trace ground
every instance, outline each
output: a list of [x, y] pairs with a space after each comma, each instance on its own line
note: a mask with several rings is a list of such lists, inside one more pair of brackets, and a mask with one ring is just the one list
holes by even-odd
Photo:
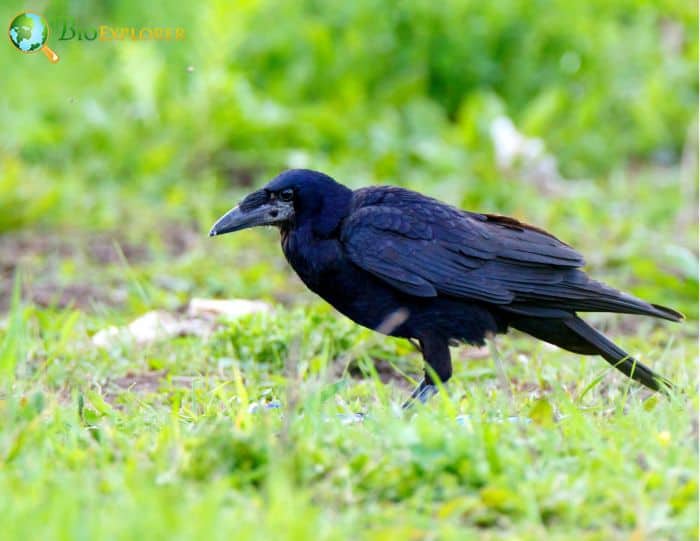
[[[679, 384], [679, 393], [669, 398], [658, 396], [625, 379], [601, 359], [576, 356], [515, 333], [499, 338], [496, 345], [508, 382], [500, 377], [490, 349], [455, 348], [455, 375], [443, 392], [428, 404], [404, 413], [399, 406], [421, 374], [420, 358], [410, 344], [360, 329], [304, 290], [281, 256], [276, 232], [263, 230], [210, 240], [205, 227], [184, 220], [165, 222], [157, 234], [141, 235], [146, 229], [136, 221], [118, 229], [60, 228], [9, 233], [0, 239], [5, 331], [0, 347], [0, 371], [11, 384], [0, 396], [0, 499], [5, 539], [139, 538], [144, 531], [150, 538], [273, 539], [650, 539], [690, 540], [697, 537], [697, 325], [693, 305], [678, 277], [666, 301], [658, 295], [667, 288], [663, 280], [650, 290], [652, 299], [690, 312], [691, 319], [679, 325], [634, 317], [594, 315], [587, 317], [627, 350]], [[192, 296], [262, 298], [272, 306], [272, 312], [213, 322], [207, 336], [177, 336], [143, 345], [122, 341], [98, 348], [91, 336], [110, 325], [123, 325], [155, 307], [179, 317]], [[659, 245], [677, 222], [667, 219], [643, 237], [612, 220], [588, 223], [589, 232], [576, 238], [571, 221], [545, 224], [590, 256], [594, 273], [624, 288], [650, 286], [627, 272], [652, 256], [633, 247], [613, 258], [615, 247]], [[659, 203], [652, 198], [634, 197], [639, 222], [649, 219]], [[612, 194], [597, 216], [608, 216], [626, 203], [605, 183], [597, 187]], [[601, 247], [596, 238], [604, 234], [614, 238]]]

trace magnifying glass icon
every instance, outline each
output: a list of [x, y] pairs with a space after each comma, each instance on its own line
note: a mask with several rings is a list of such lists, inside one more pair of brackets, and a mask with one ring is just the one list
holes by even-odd
[[46, 44], [50, 32], [48, 23], [44, 17], [34, 13], [26, 12], [18, 15], [11, 21], [8, 31], [9, 38], [12, 44], [21, 52], [27, 54], [33, 54], [37, 52], [42, 51], [53, 64], [59, 61], [58, 55], [50, 48]]

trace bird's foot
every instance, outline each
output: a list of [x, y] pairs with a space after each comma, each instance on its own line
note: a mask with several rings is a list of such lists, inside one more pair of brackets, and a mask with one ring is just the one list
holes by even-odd
[[437, 387], [433, 384], [423, 380], [412, 393], [409, 399], [402, 405], [402, 409], [408, 409], [417, 401], [424, 404], [433, 396], [438, 392]]
[[347, 425], [359, 423], [363, 422], [367, 419], [367, 415], [363, 413], [353, 413], [349, 414], [338, 414], [337, 417], [343, 425]]

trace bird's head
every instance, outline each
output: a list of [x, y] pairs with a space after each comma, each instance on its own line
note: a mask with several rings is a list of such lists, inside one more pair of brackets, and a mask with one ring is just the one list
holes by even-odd
[[309, 223], [317, 235], [324, 236], [330, 235], [347, 213], [350, 202], [352, 191], [326, 175], [316, 171], [300, 169], [293, 169], [281, 173], [261, 189], [246, 196], [241, 203], [222, 216], [211, 228], [209, 235], [214, 236], [259, 226], [272, 225], [288, 230], [304, 223]]

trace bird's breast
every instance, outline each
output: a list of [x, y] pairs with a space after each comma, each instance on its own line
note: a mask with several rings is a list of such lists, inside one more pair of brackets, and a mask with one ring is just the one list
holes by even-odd
[[384, 286], [374, 277], [350, 261], [337, 240], [329, 239], [316, 239], [312, 237], [290, 233], [282, 237], [282, 247], [286, 258], [299, 277], [309, 289], [321, 297], [339, 311], [357, 323], [370, 328], [376, 328], [391, 314], [399, 308], [395, 293], [389, 288]]
[[318, 295], [340, 312], [362, 326], [377, 330], [384, 328], [397, 316], [407, 318], [396, 327], [382, 332], [401, 337], [416, 337], [427, 329], [442, 336], [472, 343], [481, 343], [487, 332], [503, 332], [502, 326], [497, 323], [490, 311], [477, 303], [441, 297], [424, 298], [410, 296], [395, 289], [383, 281], [354, 264], [345, 254], [337, 241], [324, 240], [288, 235], [282, 244], [287, 260], [308, 288]]
[[305, 232], [283, 232], [281, 241], [284, 255], [291, 266], [306, 285], [315, 292], [322, 294], [317, 290], [322, 287], [329, 279], [343, 264], [343, 256], [338, 241], [327, 239], [317, 239]]

